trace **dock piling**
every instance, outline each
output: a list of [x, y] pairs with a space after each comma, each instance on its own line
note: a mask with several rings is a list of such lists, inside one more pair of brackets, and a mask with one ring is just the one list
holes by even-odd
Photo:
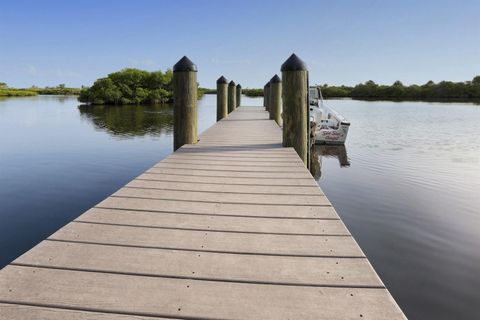
[[217, 81], [217, 121], [227, 117], [228, 113], [228, 83], [227, 79], [223, 76], [221, 76]]
[[173, 66], [173, 87], [174, 109], [174, 150], [176, 150], [185, 144], [193, 144], [197, 143], [197, 67], [190, 59], [185, 56]]
[[263, 90], [263, 105], [265, 109], [266, 111], [267, 109], [267, 87], [265, 83]]
[[242, 88], [240, 84], [237, 84], [236, 89], [236, 105], [238, 108], [241, 104], [241, 100]]
[[266, 110], [270, 112], [270, 83], [269, 81], [266, 85], [265, 93], [266, 109]]
[[282, 126], [281, 108], [282, 82], [279, 76], [275, 75], [270, 81], [270, 96], [269, 100], [271, 106], [269, 114], [270, 114], [270, 119], [275, 120], [279, 126]]
[[282, 101], [283, 117], [283, 147], [293, 147], [307, 166], [308, 158], [308, 72], [306, 64], [296, 55], [292, 54], [281, 66], [283, 86], [283, 97]]
[[236, 109], [236, 86], [234, 81], [233, 80], [229, 82], [228, 89], [228, 112], [230, 113]]

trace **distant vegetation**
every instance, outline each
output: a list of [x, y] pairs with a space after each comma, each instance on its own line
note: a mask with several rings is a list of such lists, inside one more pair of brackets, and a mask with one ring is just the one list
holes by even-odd
[[[167, 103], [172, 102], [173, 94], [173, 83], [172, 85], [173, 74], [172, 70], [151, 72], [132, 68], [128, 68], [120, 71], [109, 74], [107, 77], [96, 80], [92, 86], [88, 88], [83, 88], [80, 93], [79, 100], [81, 102], [97, 105], [127, 105]], [[199, 97], [203, 95], [204, 91], [199, 88], [198, 93]]]
[[19, 97], [30, 96], [34, 96], [38, 94], [36, 91], [33, 91], [25, 89], [20, 89], [4, 88], [0, 88], [0, 97]]
[[6, 83], [0, 81], [0, 96], [7, 97], [16, 97], [41, 95], [78, 95], [81, 89], [77, 88], [69, 88], [62, 84], [61, 84], [56, 87], [49, 87], [41, 88], [34, 86], [27, 88], [9, 88]]
[[204, 88], [200, 88], [198, 89], [204, 93], [202, 94], [216, 94], [217, 92], [217, 90], [215, 89]]
[[246, 95], [246, 96], [253, 97], [258, 97], [263, 96], [263, 89], [256, 89], [244, 88], [246, 89], [242, 89], [242, 93]]
[[171, 101], [173, 88], [172, 80], [173, 72], [169, 69], [165, 73], [161, 71], [151, 72], [130, 68], [109, 74], [107, 77], [96, 80], [91, 87], [82, 89], [78, 100], [81, 102], [99, 105], [104, 104], [117, 105], [140, 104], [148, 104], [163, 103]]
[[458, 82], [442, 81], [438, 83], [430, 81], [423, 85], [413, 85], [405, 86], [400, 81], [396, 81], [393, 85], [380, 85], [370, 80], [362, 84], [359, 84], [353, 87], [343, 86], [332, 86], [324, 85], [320, 86], [324, 98], [329, 98], [348, 97], [356, 99], [387, 100], [454, 100], [467, 101], [480, 99], [480, 76], [476, 76], [472, 81]]
[[40, 88], [32, 87], [27, 90], [32, 90], [37, 92], [38, 94], [45, 95], [79, 95], [82, 89], [78, 88], [74, 88], [66, 87], [65, 84], [61, 84], [56, 87], [50, 87]]

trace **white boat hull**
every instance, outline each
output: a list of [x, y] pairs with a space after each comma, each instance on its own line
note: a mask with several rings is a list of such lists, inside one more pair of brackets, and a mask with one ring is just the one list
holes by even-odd
[[318, 144], [344, 144], [347, 137], [348, 132], [349, 128], [349, 125], [346, 125], [342, 124], [339, 128], [335, 130], [329, 129], [316, 129], [315, 132], [315, 143]]

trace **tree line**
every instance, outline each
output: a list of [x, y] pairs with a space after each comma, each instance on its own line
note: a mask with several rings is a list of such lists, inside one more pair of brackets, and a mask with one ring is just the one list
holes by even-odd
[[[123, 105], [130, 104], [152, 104], [172, 102], [173, 94], [173, 73], [170, 69], [165, 72], [159, 71], [151, 72], [130, 68], [109, 74], [107, 77], [97, 79], [91, 87], [69, 88], [62, 84], [55, 87], [39, 88], [35, 86], [23, 89], [9, 88], [6, 83], [0, 81], [0, 96], [30, 96], [39, 94], [74, 95], [79, 95], [78, 101], [91, 104]], [[405, 85], [398, 80], [391, 85], [380, 85], [371, 80], [353, 86], [333, 86], [326, 84], [320, 86], [324, 98], [346, 98], [376, 100], [437, 100], [476, 101], [480, 100], [480, 76], [476, 76], [470, 81], [459, 82], [443, 81], [436, 83], [429, 81], [422, 85]], [[245, 88], [241, 90], [246, 96], [255, 97], [263, 96], [263, 89], [251, 88]], [[199, 98], [204, 94], [216, 94], [216, 89], [198, 88]]]
[[30, 88], [11, 88], [4, 82], [0, 82], [0, 97], [20, 97], [25, 96], [46, 95], [78, 95], [82, 89], [76, 88], [70, 88], [65, 86], [65, 84], [61, 84], [55, 87], [43, 87], [43, 88], [35, 86], [31, 86]]
[[347, 97], [356, 99], [389, 100], [456, 100], [463, 101], [480, 100], [480, 76], [476, 76], [470, 81], [459, 82], [443, 81], [436, 83], [429, 81], [422, 85], [405, 85], [398, 80], [391, 85], [380, 85], [371, 80], [365, 82], [352, 87], [346, 86], [330, 86], [326, 84], [320, 86], [324, 98], [336, 98]]

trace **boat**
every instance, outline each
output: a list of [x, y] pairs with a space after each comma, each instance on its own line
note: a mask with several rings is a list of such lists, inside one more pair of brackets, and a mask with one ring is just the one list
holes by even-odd
[[316, 144], [334, 144], [341, 145], [345, 143], [347, 136], [350, 124], [344, 117], [334, 110], [325, 105], [321, 91], [319, 87], [309, 87], [309, 115], [311, 132], [311, 136], [314, 140]]

